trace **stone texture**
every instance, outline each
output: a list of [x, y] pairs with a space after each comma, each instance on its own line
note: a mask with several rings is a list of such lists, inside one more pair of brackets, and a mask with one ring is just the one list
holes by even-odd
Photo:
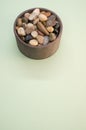
[[32, 40], [31, 41], [30, 39], [29, 44], [33, 46], [37, 46], [38, 45], [38, 41], [35, 39]]
[[25, 29], [24, 31], [23, 27], [19, 27], [17, 31], [20, 36], [25, 36], [26, 34], [25, 33]]

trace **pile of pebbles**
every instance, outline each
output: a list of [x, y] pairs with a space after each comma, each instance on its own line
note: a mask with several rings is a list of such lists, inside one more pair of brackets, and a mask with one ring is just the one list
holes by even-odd
[[18, 18], [16, 24], [16, 30], [20, 38], [27, 44], [29, 44], [33, 46], [47, 45], [49, 43], [55, 40], [59, 33], [60, 27], [59, 23], [57, 19], [56, 15], [55, 15], [48, 11], [43, 11], [42, 9], [42, 11], [38, 8], [34, 9], [30, 14], [29, 12], [25, 13], [22, 17]]

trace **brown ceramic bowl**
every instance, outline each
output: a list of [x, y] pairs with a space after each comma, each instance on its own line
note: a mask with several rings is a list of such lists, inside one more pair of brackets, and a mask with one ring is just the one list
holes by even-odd
[[22, 40], [21, 39], [18, 35], [15, 28], [16, 28], [16, 23], [17, 19], [23, 16], [24, 14], [24, 13], [28, 12], [32, 12], [35, 8], [31, 8], [33, 9], [29, 9], [21, 13], [16, 19], [14, 25], [14, 32], [16, 39], [19, 50], [26, 56], [33, 59], [42, 59], [46, 58], [50, 56], [56, 52], [59, 46], [60, 41], [63, 27], [62, 24], [61, 20], [57, 14], [56, 14], [52, 11], [44, 8], [40, 8], [41, 11], [49, 11], [53, 14], [56, 15], [58, 22], [59, 20], [60, 27], [59, 34], [56, 39], [52, 42], [48, 43], [47, 45], [39, 46], [32, 46], [28, 44], [27, 44]]

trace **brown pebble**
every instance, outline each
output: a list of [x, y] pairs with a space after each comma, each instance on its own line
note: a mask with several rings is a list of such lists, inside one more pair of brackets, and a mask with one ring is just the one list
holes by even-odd
[[44, 36], [44, 34], [40, 31], [37, 29], [37, 31], [39, 35]]
[[21, 27], [22, 25], [22, 18], [18, 18], [17, 21], [17, 26]]
[[44, 37], [40, 35], [39, 36], [38, 34], [37, 39], [40, 44], [43, 44], [44, 40]]
[[37, 24], [39, 22], [39, 18], [38, 18], [34, 20], [33, 23], [33, 24]]
[[31, 34], [33, 38], [36, 38], [38, 36], [38, 32], [37, 31], [33, 31]]
[[51, 15], [51, 12], [47, 12], [44, 11], [40, 12], [48, 17]]
[[43, 22], [43, 21], [47, 21], [47, 16], [43, 14], [40, 13], [39, 18], [39, 20]]
[[38, 22], [37, 25], [38, 29], [42, 32], [47, 35], [49, 35], [49, 33], [44, 25], [40, 22]]
[[25, 17], [23, 17], [22, 20], [22, 22], [27, 24], [28, 23], [28, 19]]
[[26, 26], [26, 31], [25, 29], [26, 33], [26, 34], [30, 34], [31, 32], [35, 30], [35, 28], [33, 24], [32, 23], [28, 23]]
[[30, 13], [25, 13], [24, 16], [25, 18], [29, 19]]

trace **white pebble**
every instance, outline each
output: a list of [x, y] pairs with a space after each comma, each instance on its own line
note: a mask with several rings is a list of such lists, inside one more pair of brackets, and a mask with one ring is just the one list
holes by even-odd
[[26, 36], [25, 31], [23, 27], [19, 27], [18, 30], [17, 30], [19, 35], [21, 36], [25, 36], [25, 34]]
[[35, 38], [39, 35], [38, 34], [37, 31], [34, 31], [30, 34]]
[[31, 41], [30, 39], [29, 44], [33, 46], [37, 46], [38, 45], [38, 41], [34, 39], [32, 40]]

